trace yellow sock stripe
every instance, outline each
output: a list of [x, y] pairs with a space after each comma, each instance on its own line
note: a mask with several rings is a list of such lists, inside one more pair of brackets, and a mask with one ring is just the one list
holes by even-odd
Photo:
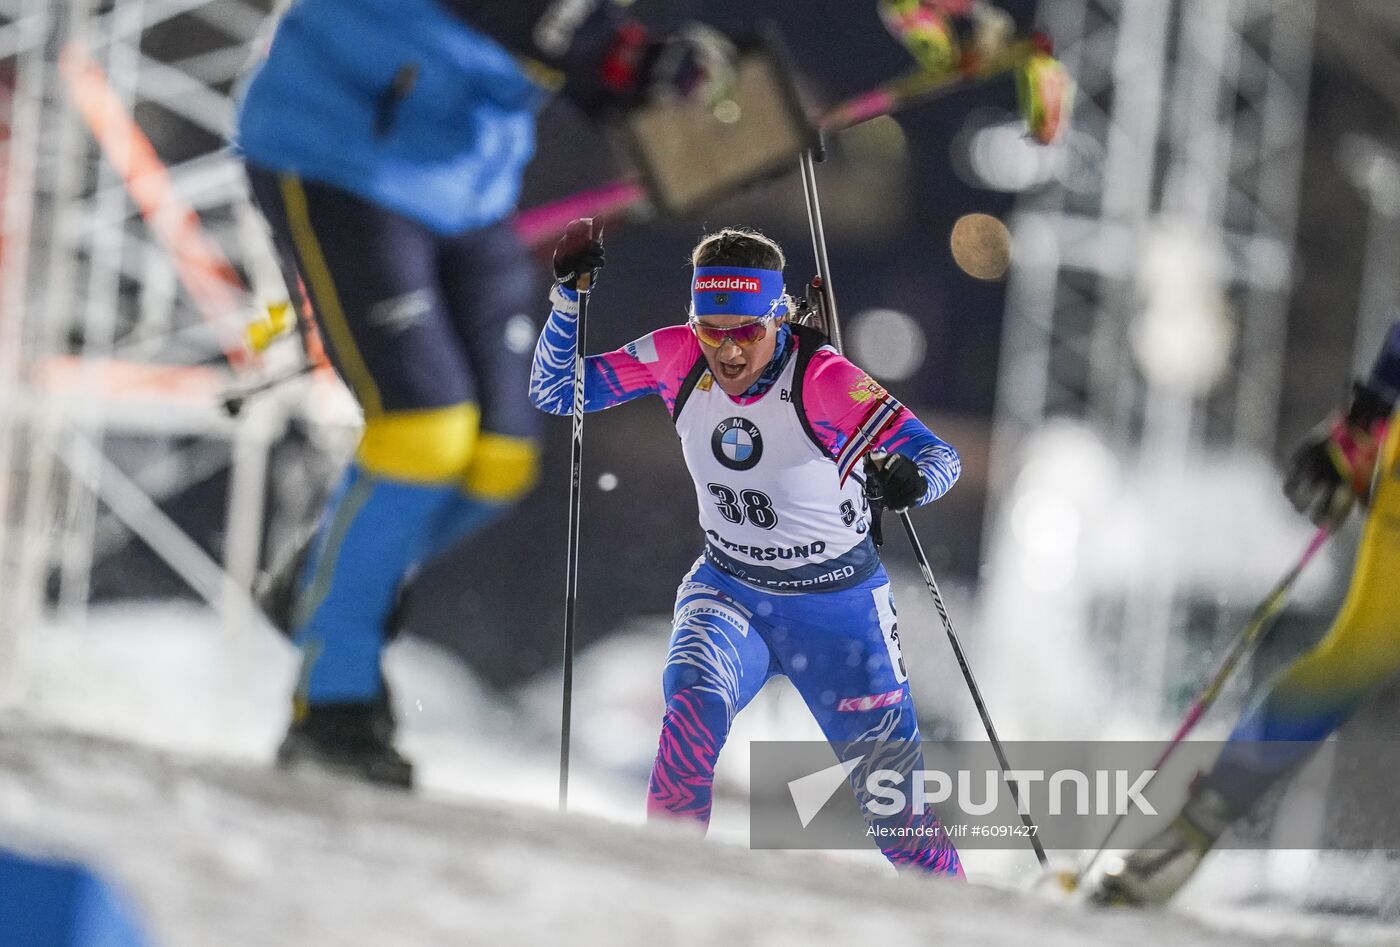
[[516, 499], [530, 490], [538, 480], [539, 468], [539, 447], [533, 439], [508, 436], [484, 431], [477, 442], [476, 450], [463, 482], [464, 487], [468, 493], [486, 500], [500, 502]]
[[287, 172], [280, 177], [281, 190], [291, 232], [304, 275], [337, 357], [346, 374], [349, 383], [367, 416], [377, 415], [383, 411], [380, 393], [353, 339], [330, 272], [310, 219], [305, 192], [298, 176]]
[[402, 481], [433, 484], [455, 483], [467, 472], [475, 454], [480, 416], [479, 407], [473, 403], [467, 402], [442, 408], [391, 412], [368, 418], [356, 455], [361, 466], [375, 476]]

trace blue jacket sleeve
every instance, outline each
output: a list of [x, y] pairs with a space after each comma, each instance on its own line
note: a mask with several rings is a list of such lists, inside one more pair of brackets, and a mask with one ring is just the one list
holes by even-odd
[[896, 426], [892, 433], [881, 439], [881, 447], [890, 452], [899, 453], [914, 461], [923, 474], [928, 486], [924, 496], [917, 505], [922, 506], [932, 502], [947, 493], [957, 481], [961, 473], [961, 460], [956, 450], [938, 437], [911, 413], [907, 413], [905, 418]]
[[[574, 366], [577, 350], [578, 293], [556, 284], [550, 295], [552, 309], [538, 340], [533, 357], [529, 389], [530, 400], [538, 409], [554, 415], [570, 415], [573, 409]], [[586, 357], [584, 373], [584, 408], [586, 412], [597, 412], [660, 391], [653, 377], [627, 350]]]

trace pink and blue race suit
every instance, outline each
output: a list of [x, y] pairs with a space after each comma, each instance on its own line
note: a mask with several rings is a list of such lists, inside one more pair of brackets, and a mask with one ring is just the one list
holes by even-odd
[[[675, 423], [697, 492], [705, 551], [678, 588], [671, 644], [662, 679], [666, 705], [649, 791], [649, 815], [709, 822], [715, 763], [734, 719], [772, 676], [785, 675], [794, 684], [838, 753], [867, 754], [872, 743], [882, 749], [852, 766], [851, 783], [863, 804], [870, 767], [911, 773], [922, 765], [918, 726], [901, 651], [890, 584], [870, 534], [870, 514], [856, 467], [869, 449], [902, 453], [916, 462], [929, 484], [921, 503], [931, 502], [952, 487], [960, 472], [959, 456], [882, 388], [812, 331], [780, 323], [774, 358], [754, 387], [737, 399], [724, 393], [710, 374], [699, 344], [688, 326], [664, 327], [616, 351], [585, 359], [585, 410], [603, 410], [646, 395], [659, 395]], [[561, 416], [572, 412], [578, 294], [556, 286], [552, 310], [535, 350], [530, 395], [537, 408]], [[879, 838], [896, 840], [881, 848], [895, 866], [960, 877], [959, 857], [931, 811], [878, 817], [861, 805]]]

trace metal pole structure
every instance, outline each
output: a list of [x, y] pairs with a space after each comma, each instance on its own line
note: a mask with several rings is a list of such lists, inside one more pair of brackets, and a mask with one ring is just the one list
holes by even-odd
[[[1010, 277], [998, 375], [987, 526], [991, 562], [1018, 563], [1014, 532], [1004, 528], [1015, 500], [1014, 485], [1033, 435], [1050, 422], [1088, 428], [1125, 467], [1186, 470], [1203, 451], [1223, 448], [1272, 455], [1279, 428], [1287, 306], [1294, 275], [1294, 253], [1316, 6], [1311, 0], [1047, 0], [1038, 4], [1041, 22], [1078, 87], [1067, 163], [1055, 179], [1020, 196], [1015, 215], [1016, 252]], [[1206, 634], [1216, 594], [1190, 587], [1181, 573], [1135, 571], [1093, 588], [1081, 580], [1063, 587], [1063, 620], [1090, 638], [1121, 643], [1103, 672], [1107, 700], [1135, 703], [1152, 717], [1171, 699], [1161, 691], [1163, 668], [1181, 649], [1180, 624]], [[1219, 310], [1234, 341], [1229, 370], [1184, 406], [1139, 369], [1134, 320], [1141, 312], [1147, 259], [1180, 246], [1211, 267], [1197, 269], [1228, 304]], [[1014, 566], [994, 570], [988, 600], [1013, 619], [988, 630], [1016, 648], [1035, 613], [1027, 571]], [[1122, 524], [1102, 522], [1080, 542], [1097, 543]], [[1211, 580], [1221, 590], [1236, 577], [1224, 572]]]
[[580, 553], [582, 448], [583, 444], [586, 323], [591, 274], [585, 273], [578, 277], [579, 304], [574, 365], [573, 416], [571, 452], [571, 470], [566, 568], [565, 624], [562, 673], [562, 700], [558, 806], [560, 812], [567, 812], [571, 733], [572, 697], [578, 590], [578, 568]]
[[[954, 628], [909, 512], [905, 510], [899, 513], [900, 517], [956, 658], [1010, 791], [1023, 823], [1028, 828], [1031, 844], [1042, 868], [1048, 867], [1048, 859], [1033, 819], [1021, 806], [1016, 782], [1008, 777], [1011, 768], [959, 638]], [[815, 168], [818, 155], [809, 149], [802, 157], [801, 170], [818, 271], [826, 304], [826, 327], [829, 338], [838, 351], [843, 350], [818, 195]]]
[[29, 347], [24, 316], [33, 293], [31, 273], [33, 231], [36, 220], [36, 185], [40, 171], [40, 131], [43, 126], [43, 91], [46, 74], [44, 40], [51, 27], [49, 6], [39, 0], [21, 3], [10, 28], [18, 30], [17, 24], [29, 24], [13, 51], [14, 84], [8, 107], [8, 138], [5, 144], [4, 202], [0, 217], [3, 251], [0, 255], [0, 576], [10, 606], [0, 610], [0, 704], [20, 699], [25, 664], [21, 652], [28, 596], [17, 581], [26, 549], [25, 520], [19, 513], [28, 484], [20, 462], [32, 443], [29, 425], [23, 423], [24, 368]]
[[1345, 138], [1338, 150], [1338, 158], [1355, 185], [1366, 198], [1370, 209], [1366, 250], [1363, 264], [1360, 307], [1353, 351], [1352, 371], [1356, 377], [1365, 377], [1394, 320], [1395, 307], [1400, 304], [1400, 284], [1393, 262], [1400, 254], [1400, 155], [1372, 138], [1352, 133]]

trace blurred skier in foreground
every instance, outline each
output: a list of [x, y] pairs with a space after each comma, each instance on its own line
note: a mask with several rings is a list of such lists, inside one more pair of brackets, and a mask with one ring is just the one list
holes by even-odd
[[1343, 725], [1375, 688], [1400, 670], [1400, 426], [1392, 422], [1400, 389], [1400, 324], [1395, 323], [1368, 379], [1355, 383], [1349, 408], [1301, 445], [1291, 462], [1284, 487], [1290, 501], [1316, 524], [1341, 525], [1358, 500], [1366, 509], [1366, 521], [1347, 596], [1330, 630], [1318, 645], [1287, 668], [1239, 721], [1213, 769], [1198, 776], [1183, 809], [1167, 829], [1126, 858], [1107, 863], [1105, 875], [1089, 886], [1089, 898], [1102, 903], [1145, 904], [1165, 902], [1185, 884], [1228, 825], [1245, 815], [1270, 788], [1289, 777], [1327, 737]]
[[[1016, 39], [1016, 24], [1010, 14], [987, 0], [879, 0], [879, 11], [888, 30], [903, 44], [922, 69], [930, 73], [971, 73]], [[1042, 144], [1054, 143], [1066, 123], [1073, 86], [1062, 65], [1054, 58], [1048, 38], [1035, 34], [1041, 50], [1014, 69], [1019, 107], [1030, 137]]]
[[536, 113], [557, 89], [593, 116], [654, 101], [706, 100], [726, 84], [734, 53], [724, 36], [696, 24], [660, 37], [601, 0], [298, 0], [285, 15], [240, 105], [237, 133], [254, 192], [283, 254], [299, 271], [334, 366], [364, 409], [365, 428], [353, 461], [328, 503], [308, 552], [264, 598], [271, 617], [295, 638], [305, 656], [290, 731], [277, 756], [283, 766], [311, 762], [380, 783], [410, 786], [413, 768], [392, 746], [394, 723], [379, 665], [397, 595], [414, 570], [491, 520], [530, 489], [538, 476], [537, 417], [524, 399], [534, 322], [529, 316], [533, 266], [509, 223], [534, 146]]
[[[694, 250], [689, 324], [661, 328], [616, 351], [586, 358], [585, 411], [599, 411], [648, 395], [658, 395], [674, 422], [696, 490], [705, 551], [678, 588], [670, 650], [662, 678], [666, 707], [649, 789], [648, 814], [709, 824], [714, 766], [735, 717], [772, 676], [787, 675], [838, 752], [869, 753], [852, 767], [850, 779], [862, 801], [865, 774], [877, 768], [909, 773], [921, 766], [918, 727], [901, 653], [890, 584], [871, 536], [870, 499], [897, 510], [932, 502], [950, 489], [960, 473], [959, 456], [863, 371], [845, 359], [817, 331], [789, 322], [794, 305], [783, 284], [784, 254], [775, 242], [753, 231], [730, 229], [705, 236]], [[553, 308], [535, 350], [529, 397], [538, 408], [558, 416], [571, 413], [580, 276], [597, 272], [605, 258], [591, 219], [572, 222], [556, 248]], [[885, 840], [882, 850], [897, 867], [961, 877], [959, 856], [931, 811], [868, 819]], [[888, 455], [864, 482], [853, 473], [871, 450]], [[851, 751], [839, 744], [879, 742], [880, 749]]]

